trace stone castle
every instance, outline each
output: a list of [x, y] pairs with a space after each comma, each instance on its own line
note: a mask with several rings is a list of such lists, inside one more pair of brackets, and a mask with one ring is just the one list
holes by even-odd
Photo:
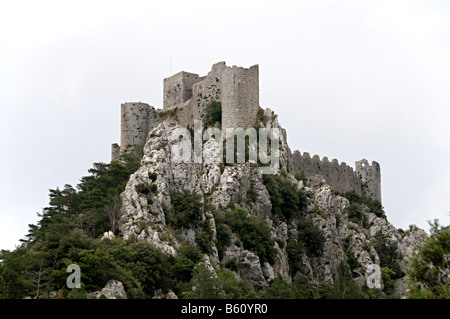
[[[192, 128], [195, 120], [202, 120], [208, 103], [212, 101], [221, 102], [222, 112], [221, 129], [223, 133], [228, 128], [247, 128], [255, 125], [258, 121], [259, 99], [259, 66], [255, 65], [248, 68], [226, 66], [225, 62], [220, 62], [213, 65], [211, 70], [205, 77], [183, 71], [163, 80], [163, 109], [157, 109], [145, 103], [137, 102], [128, 102], [121, 105], [121, 145], [112, 144], [112, 160], [117, 160], [120, 155], [145, 144], [149, 132], [164, 120], [166, 114], [176, 115], [177, 122], [183, 127]], [[303, 171], [308, 179], [320, 174], [335, 191], [344, 192], [353, 190], [362, 195], [381, 201], [381, 182], [380, 165], [374, 161], [370, 164], [366, 159], [355, 162], [355, 170], [345, 163], [339, 163], [335, 158], [330, 162], [326, 156], [322, 160], [316, 155], [312, 157], [306, 151], [302, 154], [297, 150], [292, 153], [288, 150], [289, 164], [286, 168], [288, 173], [296, 174]]]

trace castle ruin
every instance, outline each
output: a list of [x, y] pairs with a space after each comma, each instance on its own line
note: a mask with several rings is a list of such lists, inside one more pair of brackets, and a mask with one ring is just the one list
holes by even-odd
[[[212, 101], [221, 102], [222, 109], [221, 130], [225, 133], [227, 128], [246, 128], [254, 126], [257, 122], [259, 106], [259, 66], [255, 65], [248, 68], [234, 66], [230, 67], [226, 66], [225, 62], [220, 62], [213, 65], [211, 71], [205, 76], [183, 71], [165, 79], [163, 83], [163, 109], [157, 109], [145, 103], [137, 102], [129, 102], [121, 105], [121, 145], [113, 144], [111, 151], [112, 160], [117, 160], [121, 154], [132, 151], [135, 147], [144, 146], [148, 133], [162, 121], [164, 114], [176, 114], [176, 120], [183, 127], [192, 128], [195, 120], [202, 120], [205, 114], [206, 106]], [[366, 159], [355, 162], [355, 170], [344, 162], [340, 164], [335, 158], [330, 162], [326, 156], [322, 160], [316, 155], [312, 157], [306, 151], [302, 154], [297, 150], [288, 154], [291, 165], [286, 168], [288, 172], [294, 174], [303, 172], [308, 179], [320, 174], [334, 190], [344, 193], [353, 190], [362, 195], [381, 201], [381, 180], [380, 165], [374, 161], [370, 164]]]

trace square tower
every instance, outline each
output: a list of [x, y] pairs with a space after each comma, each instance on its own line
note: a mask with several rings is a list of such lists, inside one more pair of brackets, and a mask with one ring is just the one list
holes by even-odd
[[197, 74], [182, 71], [168, 78], [164, 79], [163, 86], [163, 107], [165, 110], [173, 108], [189, 100], [192, 96], [192, 88], [194, 84], [204, 79]]

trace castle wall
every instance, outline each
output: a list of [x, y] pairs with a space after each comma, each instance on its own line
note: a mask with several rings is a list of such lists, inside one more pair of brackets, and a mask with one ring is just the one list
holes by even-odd
[[259, 68], [257, 64], [247, 69], [235, 66], [225, 68], [222, 73], [222, 131], [226, 133], [226, 128], [241, 128], [245, 129], [252, 126], [256, 123], [259, 106]]
[[154, 128], [158, 123], [158, 117], [155, 108], [145, 103], [137, 102], [128, 102], [121, 105], [121, 148], [125, 148], [129, 145], [144, 145], [146, 141], [147, 135], [150, 129]]
[[366, 159], [362, 159], [364, 160], [357, 161], [355, 165], [356, 174], [358, 175], [361, 180], [362, 184], [362, 195], [375, 199], [382, 202], [381, 191], [381, 172], [379, 163], [373, 161], [371, 166]]
[[303, 170], [307, 178], [310, 178], [316, 175], [321, 175], [334, 190], [344, 193], [348, 191], [354, 190], [360, 194], [362, 193], [361, 186], [361, 180], [354, 171], [352, 167], [348, 166], [345, 162], [339, 163], [335, 158], [330, 162], [326, 156], [321, 161], [318, 155], [316, 155], [311, 158], [309, 153], [305, 152], [302, 154], [297, 150], [293, 152], [292, 158], [293, 174], [299, 173]]
[[193, 114], [194, 119], [198, 120], [202, 119], [205, 113], [205, 108], [207, 104], [213, 100], [221, 102], [222, 98], [222, 75], [223, 71], [227, 68], [225, 62], [220, 62], [213, 65], [211, 70], [204, 79], [200, 82], [198, 82], [193, 85], [193, 94], [190, 107], [192, 108]]
[[180, 106], [191, 98], [193, 93], [193, 85], [198, 82], [204, 79], [197, 74], [182, 71], [168, 78], [164, 79], [163, 86], [163, 107], [165, 110], [176, 107]]

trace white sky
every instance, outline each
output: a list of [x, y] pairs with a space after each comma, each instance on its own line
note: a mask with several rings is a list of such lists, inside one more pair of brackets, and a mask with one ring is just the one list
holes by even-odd
[[72, 1], [0, 1], [0, 249], [12, 249], [27, 232], [29, 223], [37, 222], [36, 213], [48, 204], [48, 189], [67, 184], [76, 185], [95, 161], [110, 161], [110, 144], [120, 141], [120, 103], [139, 100], [161, 108], [163, 78], [182, 70], [206, 75], [212, 64], [221, 61], [240, 66], [260, 65], [260, 105], [275, 110], [281, 123], [287, 130], [290, 147], [351, 164], [360, 159], [376, 160], [381, 164], [383, 203], [389, 220], [397, 227], [406, 228], [412, 223], [428, 230], [427, 220], [439, 218], [442, 224], [449, 224], [450, 196], [450, 58], [450, 3], [446, 1], [221, 1], [160, 1], [154, 4], [147, 1]]

